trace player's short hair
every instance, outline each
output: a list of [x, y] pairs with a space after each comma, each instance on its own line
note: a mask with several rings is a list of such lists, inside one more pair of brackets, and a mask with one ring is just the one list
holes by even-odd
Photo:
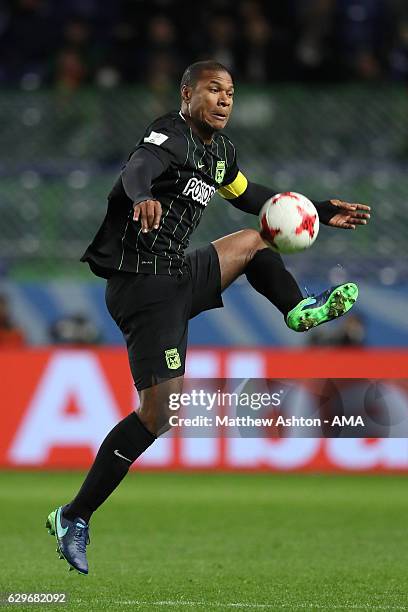
[[222, 64], [214, 60], [207, 60], [203, 61], [196, 62], [188, 66], [184, 72], [181, 80], [180, 87], [181, 88], [184, 86], [194, 87], [204, 71], [216, 71], [225, 72], [229, 74], [232, 79], [232, 74], [228, 68]]

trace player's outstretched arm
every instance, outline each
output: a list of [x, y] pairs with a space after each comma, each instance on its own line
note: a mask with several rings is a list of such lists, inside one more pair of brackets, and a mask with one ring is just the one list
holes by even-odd
[[[230, 184], [225, 185], [218, 189], [219, 195], [226, 199], [235, 207], [245, 212], [257, 215], [266, 201], [279, 191], [248, 181], [246, 177], [239, 171], [235, 178]], [[318, 212], [320, 222], [333, 227], [344, 229], [355, 229], [359, 225], [366, 225], [370, 218], [370, 206], [358, 203], [350, 203], [337, 199], [325, 200], [327, 201], [317, 202], [312, 200]]]
[[371, 207], [367, 205], [359, 203], [350, 203], [336, 199], [332, 199], [321, 202], [314, 202], [319, 215], [319, 219], [321, 223], [334, 227], [342, 229], [350, 229], [354, 230], [359, 225], [365, 225], [369, 222]]
[[[341, 200], [334, 199], [320, 202], [313, 201], [319, 215], [319, 219], [321, 223], [334, 227], [342, 229], [355, 229], [359, 225], [365, 225], [369, 222], [371, 208], [367, 205], [359, 203], [349, 203]], [[271, 189], [255, 183], [246, 181], [241, 181], [242, 189], [231, 189], [231, 186], [224, 187], [218, 190], [219, 194], [226, 199], [235, 207], [245, 212], [258, 215], [265, 201], [271, 197], [277, 192]]]

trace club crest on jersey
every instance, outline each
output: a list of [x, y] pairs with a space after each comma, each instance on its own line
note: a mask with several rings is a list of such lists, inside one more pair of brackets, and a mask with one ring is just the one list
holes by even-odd
[[217, 164], [215, 174], [215, 181], [220, 184], [223, 180], [225, 175], [226, 170], [225, 167], [225, 161], [221, 160], [217, 162]]
[[167, 365], [169, 369], [177, 369], [182, 366], [181, 365], [181, 360], [177, 348], [175, 348], [171, 349], [165, 350], [165, 356]]
[[202, 180], [195, 177], [191, 177], [187, 183], [183, 191], [183, 195], [190, 196], [194, 201], [198, 202], [204, 206], [206, 206], [214, 194], [216, 190], [214, 187], [209, 185]]

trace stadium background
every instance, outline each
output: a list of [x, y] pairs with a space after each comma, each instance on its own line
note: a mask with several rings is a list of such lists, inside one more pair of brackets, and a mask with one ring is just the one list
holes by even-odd
[[[323, 227], [317, 243], [310, 252], [287, 258], [287, 263], [310, 293], [350, 278], [359, 282], [362, 292], [353, 315], [303, 335], [288, 331], [279, 314], [242, 279], [225, 292], [225, 309], [206, 313], [191, 322], [188, 374], [213, 377], [272, 376], [303, 377], [306, 362], [313, 363], [312, 376], [406, 376], [406, 347], [408, 343], [406, 242], [408, 221], [407, 137], [408, 17], [404, 2], [379, 0], [353, 0], [271, 3], [246, 0], [233, 4], [222, 0], [194, 8], [194, 24], [191, 28], [192, 8], [188, 2], [48, 2], [44, 0], [20, 0], [0, 6], [1, 151], [0, 178], [1, 353], [3, 398], [5, 417], [0, 458], [2, 465], [86, 465], [108, 428], [137, 403], [123, 355], [122, 339], [104, 306], [104, 284], [77, 261], [104, 216], [107, 192], [144, 127], [152, 118], [178, 105], [178, 82], [186, 63], [211, 56], [231, 67], [237, 82], [236, 106], [228, 131], [238, 148], [240, 167], [253, 179], [283, 190], [296, 190], [317, 199], [337, 196], [373, 205], [371, 225], [352, 233]], [[193, 239], [192, 248], [257, 221], [215, 197]], [[152, 453], [152, 465], [191, 467], [177, 458], [177, 451], [160, 451], [162, 441]], [[192, 465], [229, 467], [229, 460], [201, 458], [199, 452]], [[37, 456], [33, 450], [37, 429], [48, 433]], [[107, 376], [107, 365], [115, 348], [121, 357]], [[408, 468], [404, 450], [390, 467]], [[109, 394], [112, 399], [101, 418], [101, 400]], [[389, 464], [380, 458], [371, 467], [388, 469]], [[279, 469], [279, 460], [266, 462], [272, 469]], [[89, 381], [82, 379], [81, 370], [89, 370]], [[311, 459], [308, 468], [320, 466]]]

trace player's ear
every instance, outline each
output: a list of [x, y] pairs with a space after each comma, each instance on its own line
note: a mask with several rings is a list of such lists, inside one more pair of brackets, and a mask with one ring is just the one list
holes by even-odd
[[183, 101], [187, 103], [190, 102], [191, 98], [192, 89], [190, 86], [184, 85], [183, 85], [181, 89], [181, 94]]

